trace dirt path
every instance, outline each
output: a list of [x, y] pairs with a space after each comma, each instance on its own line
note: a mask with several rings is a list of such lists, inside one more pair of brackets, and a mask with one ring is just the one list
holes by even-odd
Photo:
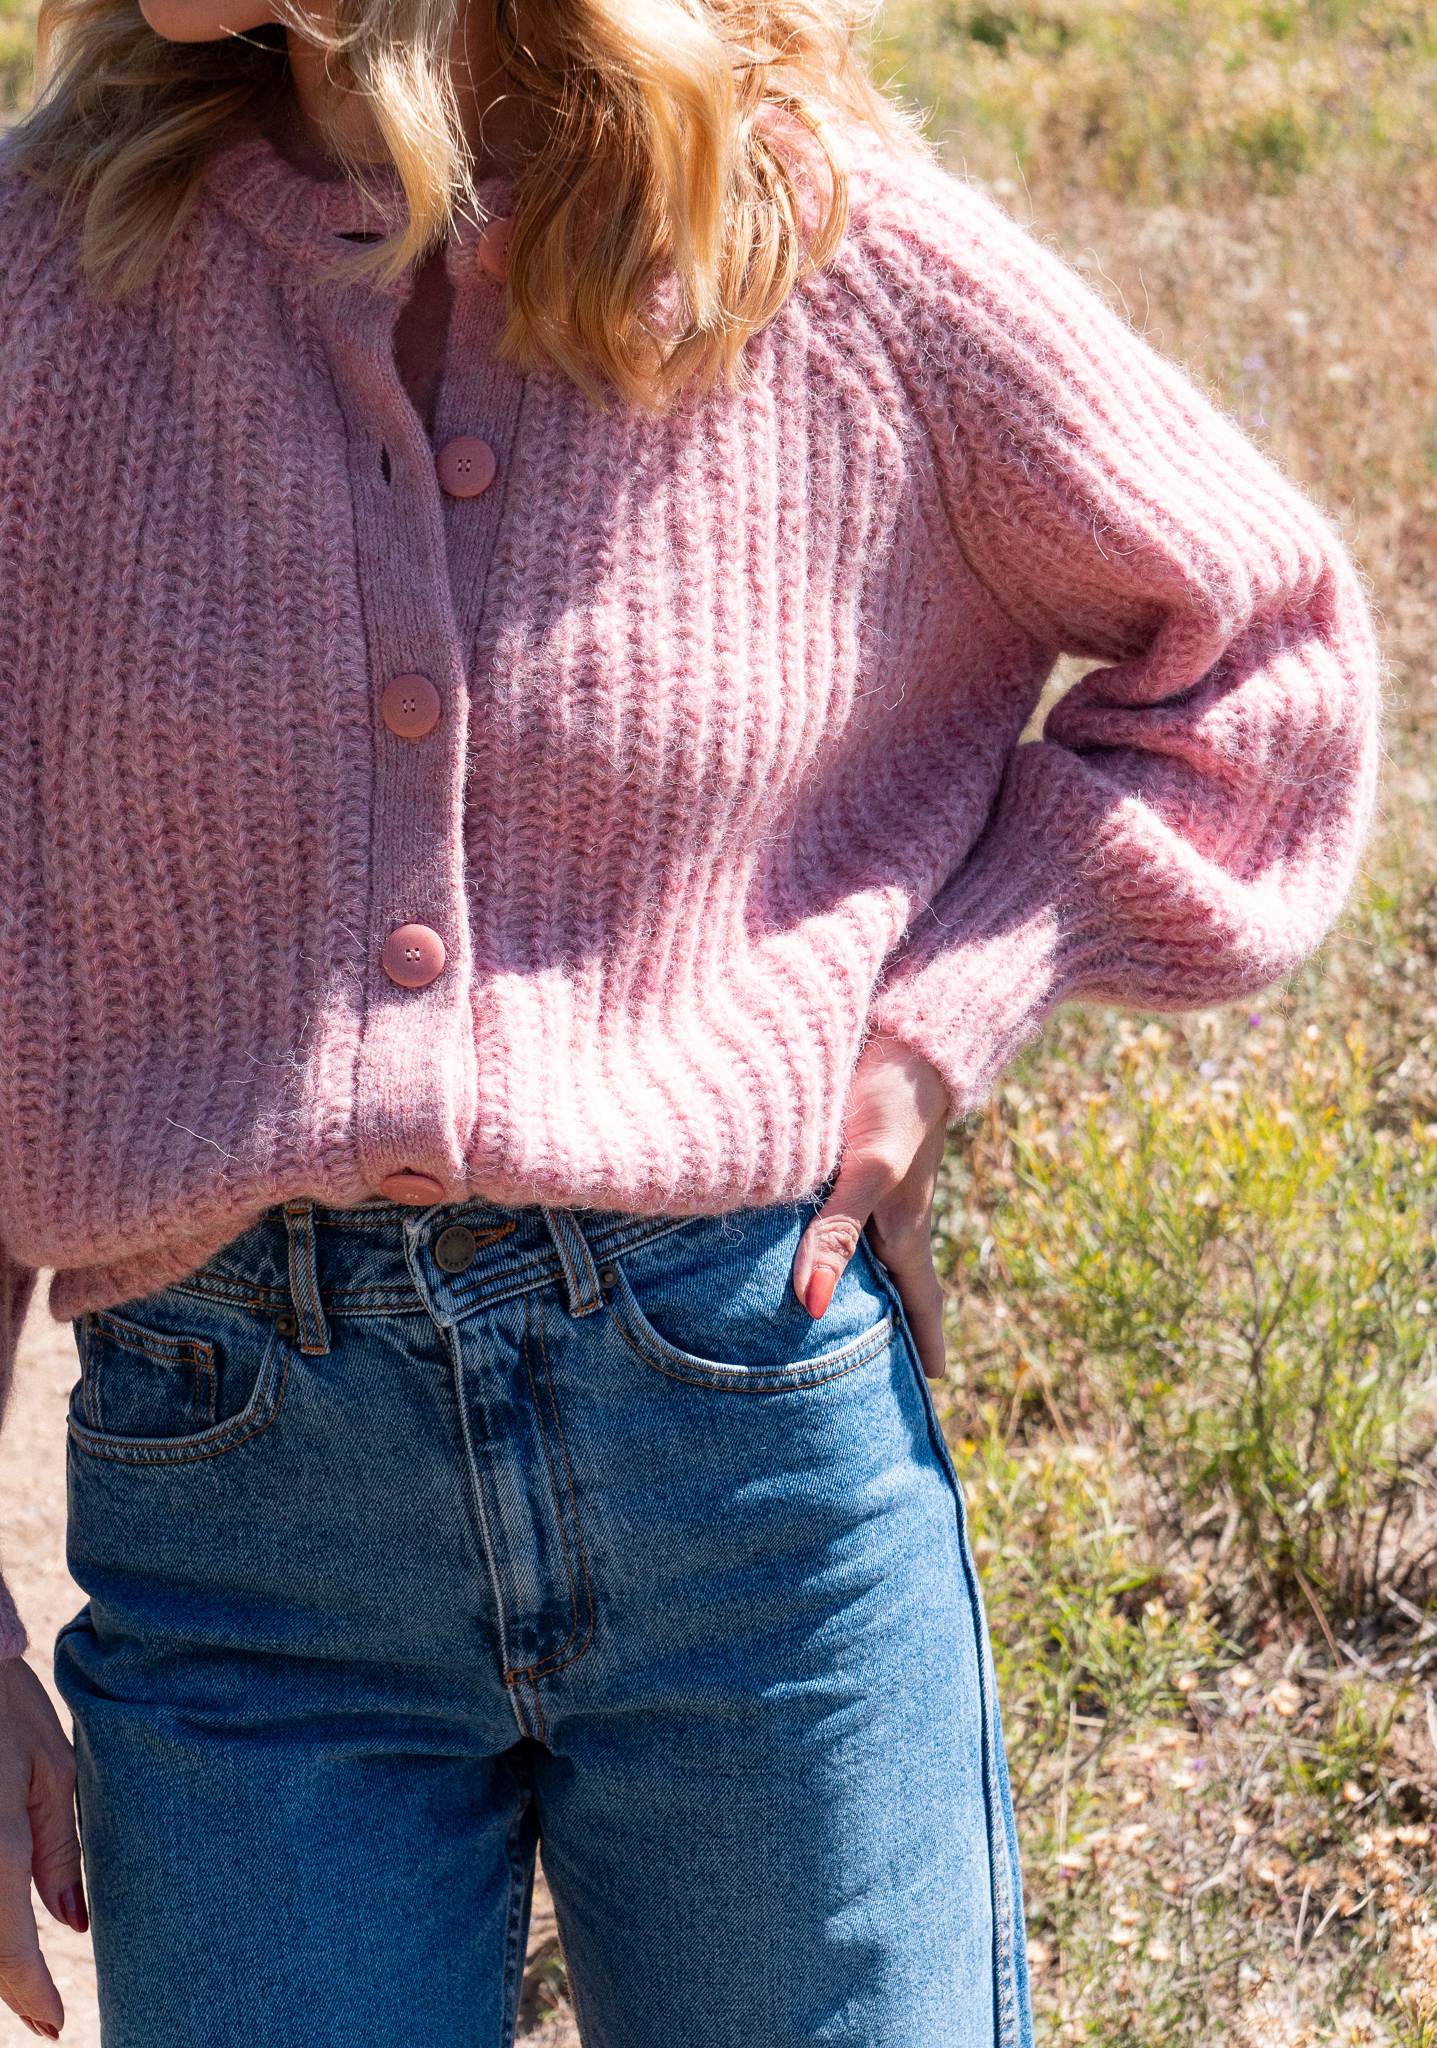
[[[57, 1631], [84, 1602], [64, 1565], [65, 1417], [75, 1370], [74, 1344], [68, 1326], [57, 1326], [39, 1306], [31, 1312], [21, 1343], [15, 1387], [0, 1444], [0, 1558], [32, 1640], [28, 1660], [53, 1693], [51, 1651]], [[552, 1905], [541, 1875], [536, 1888], [519, 2035], [531, 2048], [578, 2048], [579, 2038], [565, 1998]], [[91, 1944], [54, 1923], [40, 1910], [44, 1948], [66, 2007], [65, 2048], [101, 2048]], [[0, 2048], [34, 2048], [34, 2036], [0, 2006]], [[68, 1727], [67, 1713], [56, 1697], [56, 1705]]]

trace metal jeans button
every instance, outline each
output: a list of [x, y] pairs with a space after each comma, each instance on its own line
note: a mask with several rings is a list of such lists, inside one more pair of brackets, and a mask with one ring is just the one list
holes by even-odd
[[448, 1274], [461, 1274], [471, 1265], [477, 1255], [479, 1241], [469, 1228], [455, 1225], [447, 1228], [440, 1233], [434, 1244], [434, 1256], [440, 1268]]

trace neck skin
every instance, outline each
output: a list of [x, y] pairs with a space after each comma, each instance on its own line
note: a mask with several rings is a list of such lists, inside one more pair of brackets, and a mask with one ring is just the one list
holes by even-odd
[[[450, 40], [449, 61], [461, 122], [477, 178], [517, 171], [534, 144], [539, 112], [512, 92], [498, 59], [494, 25], [496, 0], [467, 0]], [[432, 435], [453, 295], [442, 250], [436, 252], [416, 267], [411, 295], [396, 324], [393, 347], [399, 375], [427, 431]], [[331, 152], [333, 127], [323, 116], [326, 50], [287, 25], [286, 36], [293, 91], [289, 114], [273, 125], [268, 138], [292, 166], [309, 177], [330, 182], [346, 174]], [[139, 0], [149, 27], [168, 40], [194, 43], [247, 32], [275, 19], [273, 0]], [[340, 103], [338, 129], [348, 157], [357, 162], [383, 163], [386, 157], [377, 129], [361, 99], [356, 95]], [[332, 11], [336, 0], [316, 0], [321, 14]]]
[[[531, 110], [511, 92], [498, 60], [491, 7], [481, 1], [467, 7], [451, 42], [450, 64], [465, 136], [473, 156], [476, 179], [518, 169], [534, 131]], [[397, 320], [393, 341], [396, 369], [427, 434], [432, 438], [454, 295], [443, 250], [436, 250], [415, 269], [412, 292]], [[292, 118], [269, 135], [274, 145], [296, 169], [317, 180], [339, 180], [345, 173], [330, 153], [329, 133], [321, 110], [326, 51], [286, 29], [293, 90]], [[376, 128], [361, 100], [345, 101], [338, 116], [345, 146], [358, 161], [383, 162], [384, 154]]]
[[[475, 179], [517, 171], [533, 142], [534, 112], [514, 92], [499, 63], [492, 8], [481, 0], [466, 7], [450, 43], [450, 67], [464, 135], [472, 152]], [[311, 177], [329, 181], [345, 174], [330, 152], [329, 132], [321, 111], [327, 52], [287, 26], [286, 35], [293, 91], [292, 119], [270, 138], [288, 161]], [[384, 162], [384, 151], [374, 124], [361, 100], [343, 102], [337, 122], [346, 147], [359, 162]]]

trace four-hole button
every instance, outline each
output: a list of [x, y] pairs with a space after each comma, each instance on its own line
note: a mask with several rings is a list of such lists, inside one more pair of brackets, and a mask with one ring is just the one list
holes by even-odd
[[382, 720], [391, 732], [406, 740], [417, 740], [427, 735], [438, 721], [442, 707], [440, 694], [428, 677], [420, 674], [404, 674], [394, 679], [384, 691], [380, 706]]
[[463, 436], [450, 441], [439, 451], [436, 461], [437, 476], [441, 487], [451, 497], [462, 499], [477, 497], [490, 486], [496, 473], [496, 457], [488, 444], [477, 437]]
[[421, 989], [430, 985], [444, 969], [446, 958], [445, 944], [439, 934], [424, 925], [408, 924], [394, 930], [385, 943], [382, 955], [383, 971], [399, 986], [408, 989]]

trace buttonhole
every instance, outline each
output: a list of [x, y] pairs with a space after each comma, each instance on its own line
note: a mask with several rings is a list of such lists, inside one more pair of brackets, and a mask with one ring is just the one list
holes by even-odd
[[360, 243], [376, 243], [384, 238], [381, 231], [338, 231], [338, 238]]
[[392, 482], [392, 466], [390, 456], [387, 447], [381, 446], [380, 466], [384, 482], [389, 486]]
[[288, 1338], [292, 1338], [297, 1335], [298, 1327], [297, 1315], [288, 1311], [282, 1311], [275, 1316], [275, 1329], [279, 1335]]

